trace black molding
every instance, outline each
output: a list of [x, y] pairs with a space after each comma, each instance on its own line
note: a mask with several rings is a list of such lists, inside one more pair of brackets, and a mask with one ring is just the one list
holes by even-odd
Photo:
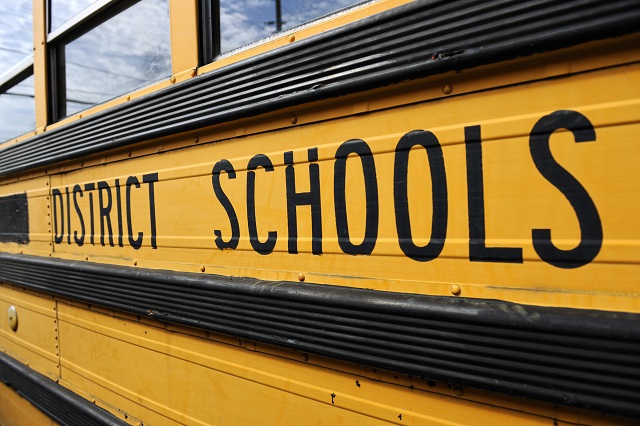
[[191, 79], [4, 148], [0, 153], [0, 177], [90, 155], [144, 141], [319, 100], [368, 90], [400, 82], [558, 49], [590, 41], [638, 32], [640, 25], [640, 2], [624, 0], [595, 1], [591, 0], [569, 0], [561, 2], [553, 0], [479, 0], [456, 2], [445, 0], [425, 0], [414, 2], [287, 45]]
[[551, 403], [640, 418], [640, 315], [625, 313], [523, 305], [500, 301], [405, 294], [316, 284], [260, 281], [253, 279], [136, 268], [22, 255], [0, 254], [0, 279], [6, 282], [58, 296], [129, 313], [373, 367], [442, 381], [451, 385], [477, 388]]
[[0, 353], [0, 381], [13, 388], [16, 392], [59, 424], [65, 426], [121, 426], [129, 424], [102, 409], [49, 379], [25, 366], [4, 353]]

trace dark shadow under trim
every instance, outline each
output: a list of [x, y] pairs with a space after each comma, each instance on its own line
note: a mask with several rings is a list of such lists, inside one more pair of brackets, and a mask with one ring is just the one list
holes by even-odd
[[316, 284], [259, 281], [254, 279], [145, 269], [21, 255], [0, 254], [0, 280], [55, 295], [130, 313], [373, 367], [442, 381], [455, 386], [467, 386], [551, 403], [588, 409], [610, 414], [640, 417], [640, 315], [625, 313], [522, 305], [500, 301], [405, 294]]
[[637, 32], [640, 27], [640, 2], [624, 0], [595, 1], [591, 0], [542, 1], [538, 0], [478, 0], [459, 2], [433, 0], [414, 2], [287, 45], [210, 72], [9, 146], [0, 151], [0, 177], [154, 139], [315, 101], [373, 89], [400, 82], [498, 62], [593, 41]]
[[0, 352], [0, 380], [30, 402], [44, 413], [61, 425], [78, 426], [117, 426], [128, 424], [42, 375], [34, 371], [5, 354]]

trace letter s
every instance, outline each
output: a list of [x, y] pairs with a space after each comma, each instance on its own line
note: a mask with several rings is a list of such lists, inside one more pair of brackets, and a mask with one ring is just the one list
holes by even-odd
[[550, 137], [553, 132], [559, 129], [566, 129], [573, 133], [576, 142], [588, 142], [596, 140], [595, 130], [591, 122], [583, 115], [577, 112], [568, 110], [559, 110], [541, 118], [534, 126], [530, 135], [530, 149], [533, 160], [539, 172], [565, 196], [575, 211], [581, 231], [581, 239], [579, 245], [573, 249], [565, 250], [557, 248], [551, 241], [551, 229], [532, 229], [532, 236], [534, 248], [542, 260], [556, 267], [569, 269], [584, 266], [593, 260], [601, 249], [603, 238], [603, 231], [600, 216], [592, 199], [581, 183], [559, 164], [554, 159], [549, 146]]
[[212, 185], [216, 196], [227, 214], [230, 222], [232, 235], [229, 241], [223, 241], [221, 231], [217, 229], [213, 231], [216, 236], [215, 242], [217, 247], [221, 250], [227, 248], [236, 249], [240, 238], [240, 233], [239, 224], [235, 210], [229, 199], [222, 189], [220, 183], [220, 173], [224, 171], [230, 179], [235, 179], [236, 175], [235, 171], [231, 163], [227, 160], [224, 159], [217, 162], [212, 169]]

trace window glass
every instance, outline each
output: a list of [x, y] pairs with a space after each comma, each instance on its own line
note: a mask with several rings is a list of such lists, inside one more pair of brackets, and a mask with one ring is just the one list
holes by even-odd
[[4, 74], [33, 53], [33, 39], [32, 0], [0, 0], [0, 77]]
[[50, 9], [49, 13], [50, 25], [49, 32], [54, 30], [98, 0], [50, 0]]
[[287, 30], [359, 2], [350, 0], [220, 0], [220, 9], [221, 53], [227, 52], [271, 35], [282, 30]]
[[169, 76], [171, 72], [170, 38], [168, 0], [142, 0], [100, 25], [64, 46], [66, 114], [69, 115], [147, 84]]
[[34, 88], [34, 79], [32, 74], [31, 76], [0, 94], [0, 142], [6, 141], [10, 139], [35, 129], [35, 111]]

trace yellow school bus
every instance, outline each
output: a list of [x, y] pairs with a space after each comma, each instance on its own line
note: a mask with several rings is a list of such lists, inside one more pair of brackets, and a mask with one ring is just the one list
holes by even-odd
[[0, 7], [0, 425], [120, 425], [376, 425], [589, 425], [638, 424], [640, 413], [640, 2], [621, 0], [516, 1], [294, 0], [16, 0]]

